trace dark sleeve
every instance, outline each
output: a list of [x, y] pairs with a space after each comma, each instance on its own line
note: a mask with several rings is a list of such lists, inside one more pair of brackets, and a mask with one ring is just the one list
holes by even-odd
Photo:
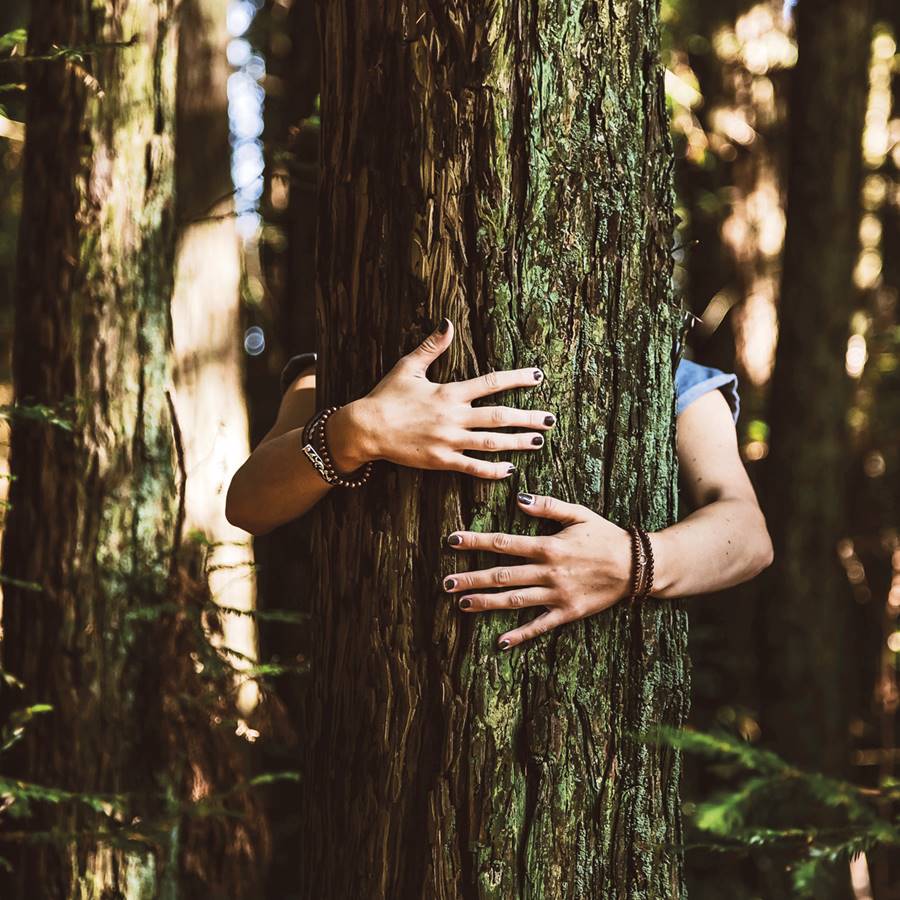
[[300, 374], [306, 369], [317, 362], [317, 354], [314, 352], [308, 352], [291, 357], [282, 370], [280, 377], [280, 388], [283, 395]]
[[708, 392], [718, 389], [722, 392], [731, 410], [734, 422], [737, 423], [740, 407], [737, 376], [732, 373], [726, 373], [716, 368], [703, 366], [683, 358], [677, 367], [675, 377], [676, 401], [676, 415], [678, 415], [693, 402]]

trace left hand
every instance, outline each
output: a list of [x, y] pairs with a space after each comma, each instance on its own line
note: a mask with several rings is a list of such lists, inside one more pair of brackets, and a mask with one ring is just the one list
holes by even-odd
[[[565, 527], [553, 536], [534, 536], [458, 531], [448, 535], [447, 542], [453, 549], [494, 551], [527, 559], [527, 564], [456, 573], [444, 579], [444, 590], [460, 595], [458, 607], [466, 613], [516, 609], [533, 606], [548, 608], [528, 624], [501, 635], [497, 645], [503, 651], [547, 632], [562, 624], [587, 617], [610, 607], [630, 592], [631, 570], [631, 539], [628, 532], [585, 507], [545, 496], [519, 493], [518, 507], [527, 514], [557, 521]], [[485, 588], [504, 588], [496, 593], [478, 593]]]

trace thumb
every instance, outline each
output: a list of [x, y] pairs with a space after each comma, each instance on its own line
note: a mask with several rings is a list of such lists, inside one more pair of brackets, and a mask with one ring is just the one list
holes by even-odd
[[587, 520], [587, 511], [585, 507], [559, 500], [552, 497], [519, 492], [517, 499], [520, 508], [529, 515], [553, 520], [566, 525], [570, 525]]
[[403, 358], [403, 362], [411, 369], [415, 370], [419, 374], [424, 375], [431, 364], [449, 347], [452, 342], [454, 331], [452, 323], [445, 317], [441, 321], [436, 329], [412, 351]]

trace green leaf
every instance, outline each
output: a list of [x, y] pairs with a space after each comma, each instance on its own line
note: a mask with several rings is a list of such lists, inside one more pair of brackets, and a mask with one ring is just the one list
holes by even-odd
[[0, 418], [10, 421], [18, 419], [41, 422], [55, 426], [70, 432], [75, 424], [68, 418], [64, 418], [58, 410], [43, 404], [31, 404], [17, 403], [10, 405], [0, 405]]
[[25, 44], [27, 40], [27, 32], [25, 28], [20, 28], [0, 35], [0, 52], [9, 51], [21, 44]]

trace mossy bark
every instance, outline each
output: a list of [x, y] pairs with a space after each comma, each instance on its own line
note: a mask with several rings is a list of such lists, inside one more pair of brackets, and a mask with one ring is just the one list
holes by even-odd
[[656, 2], [353, 3], [337, 0], [319, 5], [323, 61], [323, 126], [318, 247], [319, 404], [340, 403], [364, 393], [445, 314], [457, 324], [457, 340], [431, 372], [440, 381], [535, 364], [548, 374], [541, 388], [504, 397], [504, 402], [553, 409], [559, 420], [542, 454], [517, 454], [518, 476], [499, 485], [383, 465], [363, 491], [334, 491], [311, 515], [312, 675], [300, 718], [306, 791], [297, 864], [305, 898], [677, 897], [683, 895], [677, 754], [636, 737], [655, 723], [681, 724], [688, 705], [686, 618], [680, 602], [622, 605], [505, 655], [495, 651], [495, 638], [517, 620], [514, 614], [462, 618], [440, 589], [441, 577], [463, 564], [441, 541], [454, 528], [527, 530], [531, 523], [516, 514], [514, 491], [524, 488], [580, 502], [622, 523], [635, 519], [659, 529], [676, 516], [672, 353], [681, 316], [671, 300], [672, 162], [658, 52], [658, 11]]
[[[170, 402], [170, 294], [172, 286], [176, 28], [169, 0], [134, 0], [126, 5], [84, 0], [36, 0], [31, 6], [30, 53], [134, 39], [132, 47], [96, 51], [79, 64], [37, 63], [28, 67], [27, 137], [16, 303], [14, 381], [16, 400], [62, 408], [74, 423], [71, 431], [20, 417], [13, 427], [11, 505], [3, 538], [4, 577], [41, 585], [37, 592], [4, 583], [4, 667], [26, 685], [7, 699], [7, 707], [39, 702], [53, 704], [4, 764], [5, 771], [31, 782], [78, 792], [175, 795], [172, 783], [153, 764], [155, 741], [147, 738], [160, 714], [158, 649], [131, 615], [140, 606], [165, 597], [178, 544], [180, 480]], [[171, 897], [174, 890], [163, 853], [156, 857], [146, 842], [128, 843], [92, 833], [98, 817], [78, 809], [37, 804], [25, 830], [57, 832], [54, 841], [4, 845], [2, 853], [14, 863], [3, 897]], [[120, 827], [136, 825], [126, 816]]]

